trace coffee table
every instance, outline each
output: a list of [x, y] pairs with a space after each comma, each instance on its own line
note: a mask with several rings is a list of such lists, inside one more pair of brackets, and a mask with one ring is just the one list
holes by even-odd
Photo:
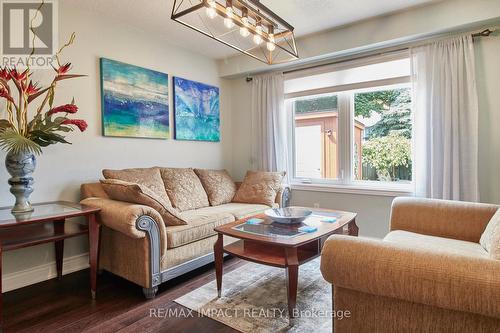
[[[225, 253], [256, 263], [277, 267], [284, 268], [286, 273], [288, 306], [289, 317], [293, 318], [297, 299], [298, 273], [299, 266], [319, 256], [325, 240], [333, 234], [345, 234], [357, 236], [359, 230], [355, 222], [356, 214], [349, 212], [321, 209], [308, 208], [314, 213], [301, 224], [297, 225], [284, 225], [276, 223], [263, 214], [250, 217], [217, 227], [213, 229], [219, 234], [214, 247], [215, 262], [218, 296], [221, 297], [223, 268], [223, 257]], [[297, 228], [305, 225], [317, 227], [317, 231], [310, 233], [300, 233]], [[240, 240], [225, 246], [223, 240], [224, 235]], [[256, 218], [264, 220], [257, 225], [247, 224], [247, 220]], [[322, 222], [327, 219], [337, 218], [336, 222]]]

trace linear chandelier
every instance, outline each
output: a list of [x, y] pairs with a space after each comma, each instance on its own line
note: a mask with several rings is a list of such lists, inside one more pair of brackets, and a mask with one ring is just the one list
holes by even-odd
[[171, 18], [175, 21], [180, 23], [258, 60], [270, 65], [288, 62], [299, 58], [294, 35], [294, 27], [273, 12], [257, 0], [175, 0]]

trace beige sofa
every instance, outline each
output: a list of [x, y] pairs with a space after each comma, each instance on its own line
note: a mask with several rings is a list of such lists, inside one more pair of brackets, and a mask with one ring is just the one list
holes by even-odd
[[499, 207], [493, 205], [412, 198], [396, 198], [393, 204], [391, 218], [391, 232], [382, 240], [341, 236], [334, 236], [327, 240], [322, 255], [321, 270], [326, 280], [333, 284], [334, 311], [350, 311], [350, 318], [333, 319], [335, 332], [500, 332], [500, 261], [479, 244], [480, 238], [486, 226]]
[[[110, 199], [100, 183], [90, 183], [81, 185], [82, 204], [100, 208], [99, 221], [102, 226], [99, 261], [100, 268], [122, 277], [143, 287], [144, 295], [148, 298], [154, 297], [160, 284], [194, 269], [207, 264], [213, 261], [213, 246], [217, 237], [213, 229], [217, 226], [231, 222], [249, 216], [261, 213], [271, 207], [266, 205], [238, 203], [229, 203], [217, 206], [209, 206], [193, 210], [183, 211], [178, 215], [189, 224], [170, 226], [162, 222], [162, 217], [151, 207]], [[286, 206], [288, 201], [289, 188], [282, 188], [276, 196], [275, 205]], [[227, 244], [234, 241], [226, 237]]]

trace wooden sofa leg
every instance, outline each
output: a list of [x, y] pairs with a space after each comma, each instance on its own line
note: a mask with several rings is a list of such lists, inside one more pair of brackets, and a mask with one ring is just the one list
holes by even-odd
[[156, 294], [158, 290], [158, 289], [157, 285], [156, 287], [148, 288], [143, 288], [143, 293], [146, 299], [152, 299], [156, 297]]

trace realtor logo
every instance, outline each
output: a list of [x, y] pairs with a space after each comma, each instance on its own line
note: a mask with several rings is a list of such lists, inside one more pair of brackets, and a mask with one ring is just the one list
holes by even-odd
[[31, 67], [48, 67], [54, 61], [53, 57], [57, 50], [57, 32], [57, 12], [56, 7], [57, 3], [53, 0], [45, 0], [41, 6], [42, 1], [38, 1], [0, 0], [1, 8], [1, 42], [2, 60], [0, 66], [13, 66], [20, 67], [28, 65]]

